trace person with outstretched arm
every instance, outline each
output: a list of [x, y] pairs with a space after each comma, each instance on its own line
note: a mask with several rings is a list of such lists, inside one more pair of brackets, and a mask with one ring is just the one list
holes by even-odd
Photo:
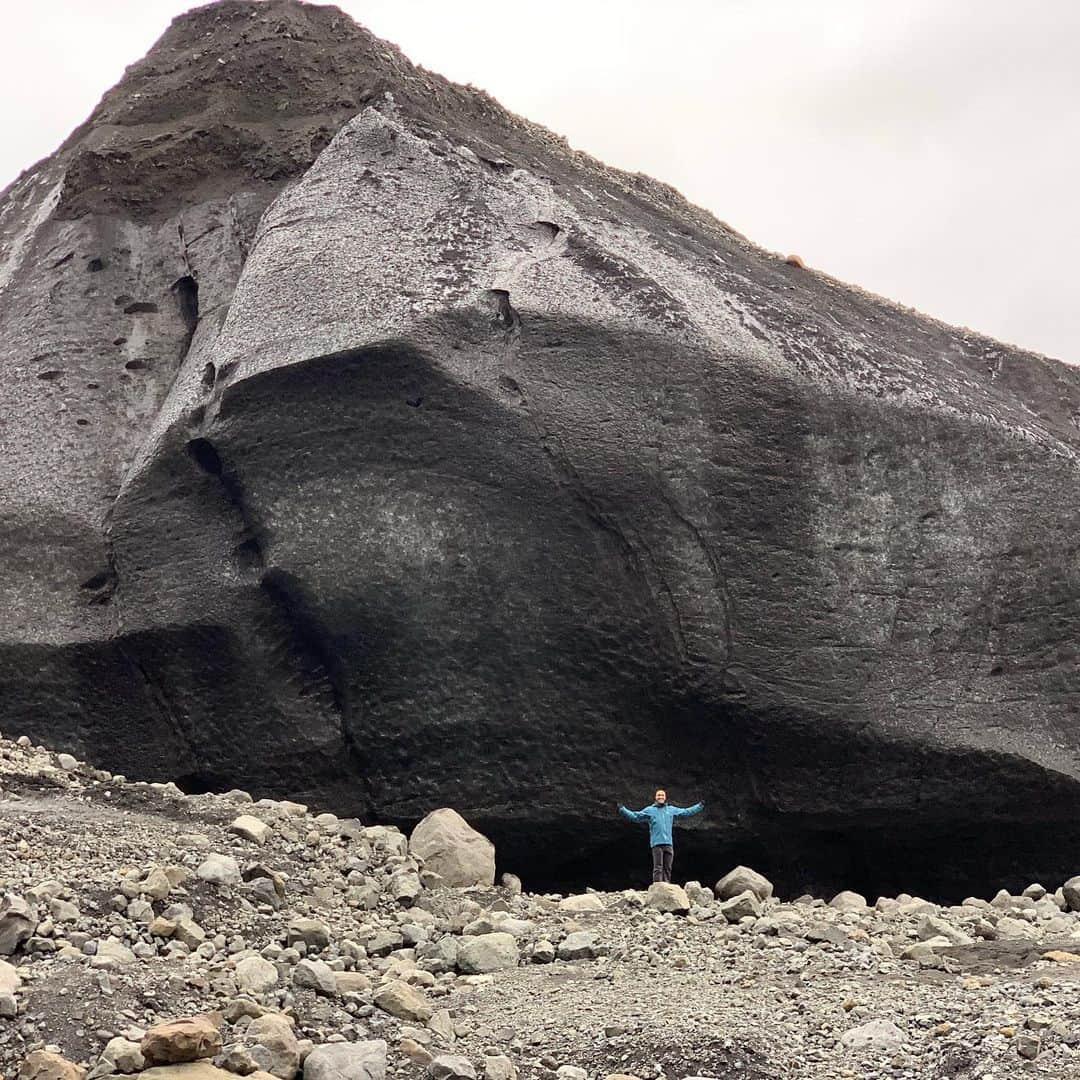
[[675, 818], [692, 816], [704, 810], [704, 803], [699, 802], [689, 807], [679, 807], [667, 803], [665, 789], [658, 789], [655, 794], [654, 803], [638, 811], [629, 810], [624, 804], [618, 804], [618, 812], [630, 821], [647, 821], [649, 825], [649, 837], [652, 854], [652, 882], [668, 882], [672, 881], [673, 849], [672, 825]]

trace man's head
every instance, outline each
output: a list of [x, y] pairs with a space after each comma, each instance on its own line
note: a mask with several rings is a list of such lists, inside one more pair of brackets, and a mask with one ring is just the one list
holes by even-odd
[[664, 805], [666, 802], [666, 791], [663, 789], [657, 789], [655, 793], [655, 803], [658, 805]]

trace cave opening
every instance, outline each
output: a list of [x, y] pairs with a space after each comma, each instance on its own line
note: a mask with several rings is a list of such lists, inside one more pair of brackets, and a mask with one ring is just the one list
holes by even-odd
[[[878, 898], [910, 894], [941, 905], [959, 904], [969, 896], [990, 900], [1002, 888], [1016, 895], [1035, 882], [1051, 892], [1080, 871], [1080, 818], [1017, 821], [919, 817], [913, 813], [906, 819], [899, 813], [890, 821], [824, 823], [800, 816], [764, 815], [732, 835], [700, 818], [692, 825], [675, 827], [674, 880], [681, 885], [693, 879], [709, 887], [738, 864], [751, 867], [771, 879], [778, 897], [787, 901], [806, 894], [826, 901], [842, 890], [858, 891], [872, 906]], [[497, 871], [518, 874], [529, 893], [579, 893], [591, 888], [607, 891], [648, 888], [652, 872], [646, 827], [616, 818], [614, 804], [591, 819], [578, 812], [554, 816], [542, 813], [511, 818], [458, 807], [465, 819], [495, 844]], [[324, 803], [309, 789], [301, 794], [271, 777], [259, 796], [307, 801], [315, 812], [326, 810], [370, 824], [396, 825], [409, 835], [422, 815], [401, 816], [376, 810], [358, 790], [355, 798], [328, 795]], [[224, 792], [237, 787], [251, 789], [251, 777], [195, 770], [174, 781], [186, 793]], [[312, 658], [312, 672], [325, 682], [323, 664]]]
[[[680, 884], [693, 880], [709, 886], [740, 863], [765, 874], [774, 884], [776, 896], [788, 901], [804, 894], [827, 900], [845, 888], [862, 894], [872, 906], [879, 896], [894, 897], [906, 893], [940, 904], [958, 904], [970, 896], [990, 900], [1002, 887], [1015, 895], [1036, 881], [1051, 891], [1080, 871], [1080, 827], [1066, 822], [994, 823], [923, 821], [868, 827], [823, 827], [793, 822], [769, 821], [733, 840], [705, 827], [675, 828], [674, 880]], [[588, 822], [579, 818], [509, 820], [463, 809], [464, 817], [496, 845], [497, 876], [507, 871], [519, 876], [528, 892], [576, 894], [590, 888], [608, 891], [648, 888], [652, 863], [645, 828], [617, 819]], [[314, 812], [329, 810], [344, 818], [356, 816], [366, 824], [391, 824], [409, 834], [420, 818], [375, 814], [359, 804], [312, 800], [310, 791], [301, 795], [273, 781], [255, 797], [300, 799], [311, 804]], [[251, 777], [197, 769], [173, 779], [185, 794], [223, 793], [238, 787], [252, 790]]]
[[[178, 313], [184, 328], [184, 334], [179, 353], [181, 361], [187, 355], [199, 322], [199, 286], [195, 278], [189, 274], [177, 279], [170, 288], [175, 301]], [[205, 384], [205, 370], [203, 376]]]
[[[940, 904], [958, 904], [970, 895], [989, 900], [1003, 887], [1015, 895], [1036, 881], [1052, 891], [1080, 870], [1079, 829], [1063, 823], [993, 824], [930, 822], [896, 823], [887, 828], [818, 828], [774, 822], [736, 840], [726, 840], [703, 828], [676, 829], [673, 879], [680, 884], [694, 879], [709, 887], [736, 865], [747, 865], [768, 876], [780, 898], [791, 899], [806, 894], [827, 899], [846, 888], [861, 893], [872, 905], [878, 897], [909, 893]], [[564, 823], [547, 827], [478, 819], [473, 823], [495, 843], [499, 873], [507, 871], [520, 875], [528, 891], [575, 893], [591, 887], [608, 891], [649, 886], [651, 861], [646, 830], [627, 822], [597, 823], [589, 829]]]
[[208, 474], [221, 477], [224, 468], [219, 454], [213, 443], [208, 439], [200, 437], [187, 442], [187, 452], [199, 467]]
[[118, 585], [118, 577], [115, 569], [110, 560], [110, 564], [81, 583], [80, 588], [86, 595], [88, 602], [93, 605], [104, 605], [110, 603]]
[[173, 782], [186, 795], [221, 794], [233, 789], [236, 785], [230, 782], [228, 778], [208, 771], [193, 771], [174, 778]]
[[189, 337], [193, 334], [199, 319], [199, 290], [198, 283], [192, 275], [185, 275], [176, 280], [171, 287], [175, 298], [180, 316]]

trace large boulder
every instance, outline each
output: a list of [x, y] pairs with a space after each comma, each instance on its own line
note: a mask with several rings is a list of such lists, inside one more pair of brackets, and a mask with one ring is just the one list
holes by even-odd
[[243, 1032], [243, 1043], [248, 1054], [261, 1070], [283, 1080], [293, 1080], [299, 1069], [301, 1057], [299, 1043], [292, 1022], [289, 1017], [279, 1013], [266, 1013], [253, 1019]]
[[558, 959], [570, 961], [590, 959], [597, 955], [598, 943], [597, 935], [590, 931], [575, 931], [568, 934], [559, 944], [557, 951]]
[[91, 967], [107, 970], [116, 970], [134, 963], [136, 959], [134, 952], [121, 942], [111, 939], [105, 939], [98, 942], [96, 951], [91, 960]]
[[251, 815], [241, 814], [229, 825], [228, 832], [258, 844], [264, 844], [269, 838], [273, 831], [270, 825]]
[[117, 1074], [128, 1074], [141, 1072], [145, 1065], [145, 1059], [138, 1043], [121, 1036], [117, 1036], [109, 1040], [102, 1052], [102, 1061], [107, 1062]]
[[1074, 876], [1067, 880], [1062, 887], [1062, 892], [1066, 903], [1069, 910], [1080, 912], [1080, 876]]
[[667, 913], [688, 914], [691, 904], [686, 891], [680, 886], [674, 883], [654, 882], [650, 886], [646, 895], [646, 905], [655, 910]]
[[22, 978], [17, 968], [13, 965], [6, 961], [0, 960], [0, 993], [13, 994], [18, 990], [22, 983]]
[[868, 902], [862, 894], [849, 890], [843, 890], [832, 897], [828, 906], [843, 913], [862, 913], [868, 910]]
[[954, 946], [964, 946], [973, 944], [973, 939], [968, 935], [939, 916], [927, 915], [919, 923], [917, 927], [917, 936], [922, 941], [932, 941], [936, 939], [942, 939]]
[[[225, 1069], [216, 1067], [207, 1058], [192, 1062], [157, 1066], [143, 1070], [138, 1076], [138, 1080], [235, 1080], [236, 1074]], [[259, 1072], [249, 1074], [253, 1080], [266, 1080], [266, 1074]]]
[[604, 912], [605, 906], [600, 896], [594, 893], [585, 893], [581, 894], [574, 894], [561, 898], [558, 903], [558, 910], [563, 914], [577, 915], [598, 914]]
[[241, 959], [236, 966], [236, 980], [238, 989], [243, 993], [262, 994], [277, 986], [279, 977], [277, 967], [269, 961], [258, 955], [252, 955]]
[[219, 1024], [210, 1016], [200, 1015], [160, 1023], [147, 1030], [140, 1044], [140, 1049], [147, 1063], [151, 1065], [178, 1064], [211, 1057], [220, 1051], [222, 1042]]
[[483, 974], [515, 967], [518, 963], [520, 951], [516, 940], [512, 934], [499, 931], [462, 938], [457, 953], [457, 967], [464, 974]]
[[310, 989], [323, 996], [332, 997], [337, 996], [338, 988], [336, 973], [325, 961], [305, 958], [298, 963], [293, 970], [293, 986]]
[[456, 969], [460, 938], [451, 934], [445, 934], [436, 941], [422, 943], [416, 947], [416, 957], [419, 967], [439, 975]]
[[416, 871], [409, 869], [402, 869], [392, 875], [387, 885], [387, 891], [394, 900], [405, 906], [411, 906], [421, 892], [422, 886], [420, 878]]
[[493, 885], [495, 878], [495, 847], [487, 838], [471, 827], [465, 819], [453, 809], [441, 808], [429, 813], [416, 825], [409, 838], [409, 850], [423, 859], [425, 868], [438, 874], [448, 886]]
[[[290, 793], [361, 816], [411, 824], [433, 806], [458, 806], [538, 888], [624, 883], [631, 840], [613, 810], [630, 783], [654, 782], [657, 762], [726, 814], [696, 819], [679, 843], [682, 867], [767, 845], [777, 887], [841, 887], [854, 864], [885, 893], [915, 879], [928, 895], [964, 894], [989, 881], [1067, 875], [1080, 838], [1080, 666], [1072, 660], [1080, 626], [1074, 538], [1080, 530], [1080, 370], [907, 311], [763, 250], [662, 184], [606, 167], [481, 95], [418, 68], [329, 5], [229, 3], [184, 13], [55, 153], [28, 170], [0, 198], [3, 526], [0, 530], [0, 667], [6, 727], [132, 777], [175, 780], [183, 787]], [[271, 54], [276, 92], [258, 94]]]
[[374, 995], [374, 1003], [378, 1008], [403, 1021], [426, 1023], [431, 1017], [434, 1010], [422, 991], [400, 980], [391, 979], [379, 986]]
[[0, 901], [0, 955], [12, 955], [31, 937], [37, 925], [37, 918], [27, 901], [17, 894], [6, 893]]
[[476, 1080], [477, 1074], [474, 1066], [468, 1058], [462, 1055], [448, 1054], [441, 1054], [436, 1056], [427, 1067], [426, 1074], [431, 1080]]
[[754, 894], [758, 900], [765, 901], [773, 895], [773, 884], [765, 876], [746, 866], [739, 865], [720, 878], [715, 884], [715, 892], [718, 899], [726, 900], [748, 891]]
[[302, 942], [308, 951], [317, 951], [327, 947], [330, 940], [330, 932], [326, 924], [320, 921], [305, 917], [296, 917], [289, 922], [286, 932], [286, 942], [291, 947]]
[[745, 917], [757, 917], [761, 915], [762, 909], [761, 903], [753, 892], [747, 890], [720, 903], [719, 908], [721, 913], [727, 921], [734, 923]]
[[841, 1045], [848, 1049], [861, 1050], [894, 1051], [902, 1047], [905, 1040], [904, 1032], [892, 1022], [887, 1020], [877, 1019], [848, 1029], [841, 1037]]
[[61, 1055], [47, 1050], [40, 1049], [31, 1052], [23, 1061], [18, 1072], [18, 1080], [82, 1080], [86, 1075], [86, 1069], [82, 1066], [72, 1062]]
[[384, 1080], [386, 1073], [387, 1043], [382, 1040], [367, 1040], [353, 1043], [332, 1043], [316, 1046], [308, 1055], [304, 1064], [304, 1080]]
[[239, 885], [242, 880], [241, 870], [235, 858], [218, 853], [211, 853], [196, 869], [197, 876], [207, 882], [217, 885]]
[[360, 971], [337, 971], [335, 977], [337, 992], [341, 995], [365, 993], [371, 989], [371, 980], [369, 976]]

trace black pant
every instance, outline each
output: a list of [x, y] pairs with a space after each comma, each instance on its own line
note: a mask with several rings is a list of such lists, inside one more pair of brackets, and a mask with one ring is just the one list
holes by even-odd
[[673, 850], [673, 844], [659, 844], [652, 847], [652, 882], [671, 882], [672, 878]]

